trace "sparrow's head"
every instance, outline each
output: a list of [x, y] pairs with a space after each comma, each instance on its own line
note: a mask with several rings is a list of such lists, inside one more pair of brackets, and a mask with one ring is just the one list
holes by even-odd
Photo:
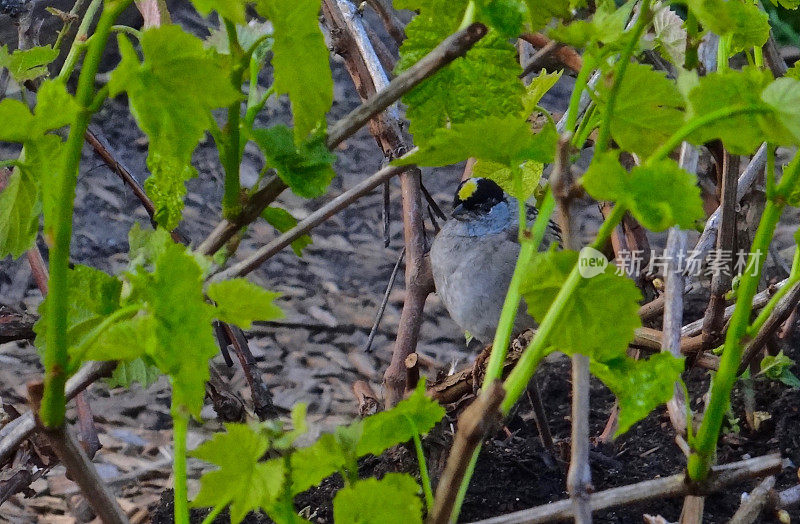
[[459, 220], [482, 215], [487, 214], [497, 205], [501, 203], [507, 203], [506, 197], [502, 189], [493, 181], [489, 179], [477, 177], [472, 177], [461, 182], [455, 193], [452, 216]]

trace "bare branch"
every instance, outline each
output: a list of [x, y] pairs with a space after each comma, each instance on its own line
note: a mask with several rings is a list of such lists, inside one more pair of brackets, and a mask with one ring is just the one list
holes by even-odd
[[[692, 487], [687, 483], [685, 474], [681, 473], [669, 477], [656, 479], [610, 489], [593, 494], [590, 502], [592, 511], [597, 511], [617, 506], [657, 499], [682, 496], [689, 494]], [[713, 467], [710, 479], [701, 489], [700, 493], [709, 494], [720, 491], [729, 486], [751, 478], [779, 473], [781, 469], [781, 457], [777, 453], [719, 466]], [[516, 524], [521, 523], [534, 524], [574, 518], [571, 501], [564, 500], [477, 522], [472, 524]]]
[[731, 519], [728, 524], [750, 524], [756, 521], [765, 507], [767, 506], [770, 492], [774, 486], [776, 481], [775, 476], [769, 476], [761, 481], [749, 494], [749, 495], [741, 504]]

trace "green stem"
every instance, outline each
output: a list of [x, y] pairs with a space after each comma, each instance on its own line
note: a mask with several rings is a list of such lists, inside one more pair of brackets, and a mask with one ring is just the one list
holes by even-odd
[[137, 39], [137, 41], [141, 40], [142, 36], [142, 32], [131, 27], [123, 25], [114, 25], [111, 29], [113, 32], [127, 34]]
[[464, 30], [474, 22], [476, 17], [476, 7], [475, 0], [470, 0], [465, 11], [462, 21], [458, 29], [458, 31]]
[[767, 202], [754, 238], [748, 263], [739, 285], [736, 306], [726, 335], [719, 368], [712, 382], [710, 397], [701, 425], [694, 440], [693, 453], [689, 458], [688, 469], [689, 476], [695, 481], [701, 481], [706, 478], [714, 458], [717, 441], [724, 417], [730, 406], [730, 395], [735, 382], [742, 355], [744, 338], [747, 334], [749, 321], [752, 310], [752, 300], [760, 280], [765, 257], [776, 226], [786, 204], [781, 196], [796, 185], [800, 171], [800, 163], [795, 163], [789, 171], [785, 173], [776, 191], [776, 198]]
[[717, 60], [717, 68], [718, 72], [723, 72], [729, 70], [730, 45], [732, 41], [730, 35], [720, 37], [718, 41]]
[[577, 76], [573, 90], [571, 94], [567, 113], [567, 117], [565, 131], [570, 132], [574, 130], [577, 122], [580, 100], [588, 82], [589, 76], [595, 65], [594, 61], [589, 56], [584, 56], [583, 65]]
[[434, 498], [424, 452], [419, 434], [415, 432], [413, 437], [417, 457], [422, 485], [428, 511], [432, 510], [434, 503]]
[[185, 408], [175, 405], [174, 392], [173, 393], [173, 405], [171, 411], [173, 422], [173, 445], [174, 449], [173, 454], [174, 500], [174, 522], [177, 524], [188, 524], [189, 519], [186, 459], [187, 450], [186, 446], [189, 420], [189, 415], [184, 412]]
[[58, 34], [55, 42], [53, 45], [53, 49], [60, 50], [63, 40], [69, 31], [71, 27], [73, 22], [71, 17], [76, 17], [86, 2], [86, 0], [76, 0], [72, 8], [69, 13], [70, 16], [64, 24]]
[[131, 0], [108, 1], [100, 17], [93, 39], [88, 49], [79, 79], [75, 99], [80, 108], [70, 128], [68, 138], [64, 146], [63, 161], [56, 185], [53, 227], [53, 243], [50, 253], [50, 266], [47, 335], [47, 345], [44, 357], [45, 371], [44, 384], [45, 388], [41, 406], [40, 417], [45, 427], [58, 427], [63, 424], [66, 400], [64, 389], [68, 364], [67, 312], [69, 304], [69, 290], [67, 282], [75, 189], [84, 138], [91, 115], [89, 108], [94, 96], [94, 82], [113, 21]]
[[572, 146], [579, 149], [582, 149], [589, 135], [592, 131], [589, 126], [594, 114], [597, 109], [597, 105], [593, 102], [591, 102], [583, 116], [577, 130], [573, 136], [572, 141]]
[[651, 155], [647, 162], [648, 163], [664, 159], [690, 135], [702, 127], [716, 122], [716, 121], [744, 114], [768, 113], [773, 110], [765, 105], [751, 104], [744, 106], [738, 106], [726, 107], [692, 119], [686, 123], [679, 129], [663, 144]]
[[[224, 218], [229, 218], [238, 214], [241, 208], [240, 197], [240, 165], [241, 161], [240, 136], [241, 103], [237, 100], [228, 107], [227, 115], [226, 134], [224, 145], [223, 164], [225, 175], [224, 192], [222, 205]], [[234, 89], [240, 92], [244, 70], [240, 62], [244, 54], [239, 43], [235, 25], [229, 20], [225, 19], [225, 23], [231, 56], [236, 64], [232, 72], [231, 79]]]
[[632, 34], [630, 39], [621, 53], [616, 68], [613, 84], [609, 92], [605, 110], [599, 131], [595, 149], [596, 153], [605, 151], [608, 147], [610, 140], [610, 126], [619, 92], [621, 84], [636, 46], [650, 21], [649, 14], [650, 0], [642, 0], [640, 6], [639, 15], [632, 29]]
[[776, 184], [775, 169], [775, 160], [776, 148], [771, 144], [767, 144], [767, 160], [765, 176], [766, 195], [768, 199], [774, 198]]
[[85, 13], [64, 63], [60, 72], [58, 78], [65, 79], [69, 77], [73, 71], [79, 57], [85, 46], [85, 42], [92, 24], [100, 7], [103, 3], [103, 0], [92, 0]]
[[201, 524], [211, 524], [215, 520], [218, 515], [227, 505], [216, 505], [211, 511], [204, 519]]

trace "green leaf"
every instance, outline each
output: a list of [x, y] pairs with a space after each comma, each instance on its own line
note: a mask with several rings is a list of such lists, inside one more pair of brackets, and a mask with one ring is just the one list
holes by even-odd
[[379, 522], [387, 524], [407, 524], [422, 523], [422, 501], [420, 497], [421, 489], [417, 483], [410, 475], [398, 473], [388, 473], [381, 479], [369, 478], [344, 487], [335, 495], [333, 503], [334, 522], [341, 523], [365, 524]]
[[0, 193], [0, 259], [10, 255], [16, 259], [26, 252], [33, 244], [38, 233], [39, 217], [41, 210], [41, 201], [38, 195], [38, 188], [36, 182], [32, 179], [27, 170], [14, 169], [5, 188]]
[[390, 410], [375, 414], [345, 427], [338, 428], [337, 434], [323, 434], [317, 442], [292, 454], [292, 494], [299, 493], [317, 484], [333, 472], [343, 469], [348, 463], [363, 455], [369, 454], [378, 455], [392, 446], [410, 440], [416, 434], [425, 434], [444, 416], [444, 409], [437, 403], [425, 395], [424, 382], [422, 380], [412, 395], [399, 403]]
[[148, 270], [152, 270], [155, 261], [174, 243], [166, 230], [160, 228], [155, 230], [148, 230], [142, 229], [138, 223], [134, 223], [129, 232], [129, 269], [132, 270], [140, 266]]
[[522, 100], [523, 106], [522, 117], [527, 118], [534, 111], [542, 98], [558, 81], [561, 77], [563, 71], [548, 73], [543, 68], [540, 73], [536, 76], [526, 88]]
[[[711, 73], [699, 79], [699, 83], [689, 92], [690, 112], [689, 116], [694, 119], [722, 109], [756, 105], [765, 106], [760, 94], [772, 79], [770, 72], [752, 67], [745, 67], [741, 71], [731, 70]], [[781, 144], [786, 140], [776, 136], [774, 127], [783, 128], [771, 114], [748, 113], [726, 118], [701, 128], [690, 137], [691, 141], [696, 144], [702, 144], [715, 138], [721, 139], [730, 153], [744, 155], [750, 154], [768, 137], [776, 137]]]
[[768, 85], [761, 94], [761, 99], [774, 109], [776, 118], [791, 135], [793, 141], [777, 142], [786, 145], [795, 145], [800, 143], [800, 81], [792, 78], [779, 78]]
[[39, 196], [42, 202], [41, 210], [44, 215], [44, 232], [50, 237], [53, 233], [56, 200], [59, 184], [58, 177], [63, 160], [63, 143], [58, 135], [44, 134], [35, 139], [31, 139], [25, 142], [24, 162], [21, 168], [32, 180], [36, 181], [39, 188]]
[[122, 387], [129, 388], [137, 381], [144, 390], [157, 381], [161, 374], [160, 370], [149, 361], [146, 357], [141, 357], [128, 362], [119, 362], [109, 378], [106, 381], [108, 387]]
[[245, 10], [247, 2], [240, 0], [192, 0], [192, 2], [199, 13], [206, 17], [214, 9], [221, 17], [229, 20], [237, 24], [245, 24]]
[[355, 449], [359, 457], [369, 454], [378, 455], [390, 447], [409, 440], [418, 434], [425, 434], [441, 420], [445, 413], [444, 408], [425, 394], [425, 381], [421, 379], [413, 394], [390, 410], [377, 413], [363, 419], [363, 430]]
[[[674, 82], [666, 78], [665, 73], [655, 71], [648, 65], [633, 63], [628, 66], [620, 85], [614, 112], [611, 116], [611, 135], [622, 149], [647, 156], [653, 152], [682, 126], [684, 101]], [[603, 99], [607, 101], [612, 83], [601, 82], [598, 91]], [[605, 103], [601, 107], [605, 112]]]
[[131, 296], [144, 303], [157, 321], [154, 332], [157, 342], [155, 350], [148, 350], [147, 354], [163, 373], [170, 375], [173, 389], [173, 404], [183, 406], [198, 419], [205, 394], [204, 386], [209, 377], [208, 362], [218, 351], [211, 324], [215, 309], [206, 303], [203, 291], [202, 270], [193, 256], [187, 252], [184, 246], [172, 244], [156, 259], [153, 273], [146, 273], [140, 267], [135, 274], [127, 274], [132, 287]]
[[35, 124], [34, 129], [41, 133], [46, 131], [60, 128], [73, 122], [80, 108], [72, 95], [68, 93], [64, 82], [60, 80], [45, 80], [41, 85], [37, 93], [37, 104], [35, 108]]
[[[625, 31], [625, 27], [628, 21], [634, 2], [630, 0], [618, 8], [613, 0], [599, 0], [595, 13], [591, 20], [576, 20], [567, 25], [561, 23], [549, 31], [550, 37], [562, 43], [581, 48], [586, 47], [592, 44], [592, 53], [598, 53], [602, 56], [608, 55], [621, 48], [630, 38], [630, 33]], [[602, 44], [602, 48], [598, 48], [595, 44]]]
[[102, 332], [96, 342], [90, 345], [82, 359], [88, 361], [95, 360], [99, 361], [106, 360], [135, 361], [145, 354], [152, 354], [158, 351], [158, 341], [155, 336], [157, 322], [152, 315], [141, 315], [127, 320], [123, 320], [112, 325]]
[[557, 134], [553, 125], [548, 123], [539, 133], [535, 134], [531, 131], [530, 124], [522, 118], [512, 116], [502, 117], [491, 116], [482, 119], [453, 125], [448, 129], [437, 130], [432, 138], [415, 153], [395, 162], [395, 165], [415, 164], [425, 166], [440, 166], [453, 164], [472, 157], [497, 163], [507, 166], [514, 166], [530, 160], [545, 163], [553, 161], [557, 138]]
[[329, 52], [319, 27], [320, 0], [296, 0], [290, 3], [280, 0], [259, 0], [257, 4], [258, 11], [272, 22], [274, 30], [273, 58], [272, 62], [275, 80], [273, 86], [277, 94], [288, 94], [291, 103], [294, 123], [294, 135], [298, 143], [307, 138], [308, 134], [318, 127], [325, 128], [325, 116], [331, 107], [333, 99], [333, 82], [329, 64]]
[[777, 380], [790, 387], [795, 388], [800, 388], [800, 379], [791, 372], [790, 368], [794, 366], [795, 362], [781, 351], [776, 355], [766, 355], [762, 360], [760, 364], [760, 373], [773, 380]]
[[336, 157], [328, 151], [322, 140], [318, 138], [296, 145], [292, 138], [292, 131], [284, 125], [277, 125], [267, 129], [260, 128], [252, 130], [252, 139], [262, 150], [266, 158], [267, 165], [275, 169], [280, 177], [292, 190], [297, 195], [306, 198], [314, 198], [320, 196], [324, 193], [334, 176], [332, 165]]
[[[70, 349], [109, 315], [116, 311], [120, 306], [122, 283], [116, 278], [96, 269], [86, 266], [78, 265], [69, 270], [67, 279], [70, 301], [66, 314], [68, 345]], [[46, 336], [49, 314], [49, 295], [42, 302], [39, 307], [40, 318], [34, 326], [36, 334], [35, 345], [40, 352], [44, 352], [46, 347]], [[74, 367], [78, 362], [71, 362], [69, 367]]]
[[48, 74], [47, 65], [57, 58], [58, 54], [58, 50], [54, 49], [50, 46], [38, 46], [23, 50], [16, 49], [13, 53], [9, 54], [7, 45], [4, 45], [0, 47], [0, 68], [6, 68], [17, 83], [22, 83]]
[[478, 160], [473, 166], [473, 176], [487, 178], [496, 182], [506, 193], [519, 200], [527, 200], [536, 190], [539, 186], [544, 167], [542, 163], [532, 161], [526, 162], [521, 165], [522, 183], [521, 191], [517, 191], [512, 176], [512, 170], [509, 168], [494, 162], [482, 160]]
[[22, 142], [30, 137], [34, 126], [34, 119], [27, 106], [19, 100], [5, 98], [0, 103], [0, 121], [2, 121], [0, 128], [0, 140], [10, 142]]
[[254, 320], [273, 320], [284, 316], [280, 308], [274, 304], [274, 300], [279, 297], [281, 293], [271, 292], [249, 282], [243, 278], [237, 278], [231, 280], [216, 282], [209, 285], [207, 292], [208, 295], [217, 305], [214, 315], [221, 321], [234, 324], [244, 329], [249, 329]]
[[[272, 32], [272, 25], [269, 21], [260, 22], [252, 20], [245, 25], [236, 25], [237, 39], [239, 44], [243, 49], [247, 50], [257, 43], [257, 41], [266, 35], [267, 36], [258, 47], [255, 53], [256, 58], [263, 57], [272, 46], [273, 40], [271, 36]], [[211, 28], [209, 37], [205, 40], [206, 44], [222, 54], [230, 54], [229, 45], [230, 44], [225, 27], [220, 28]]]
[[653, 409], [671, 399], [675, 392], [675, 384], [684, 369], [684, 358], [674, 358], [670, 353], [663, 352], [652, 355], [648, 360], [634, 360], [626, 356], [603, 362], [591, 362], [591, 371], [597, 377], [614, 393], [618, 400], [620, 409], [618, 426], [615, 437], [625, 433], [632, 425], [646, 417]]
[[527, 5], [523, 2], [519, 0], [477, 0], [476, 3], [479, 20], [486, 21], [488, 25], [494, 28], [502, 34], [511, 37], [516, 37], [522, 32], [524, 23], [527, 16]]
[[231, 105], [243, 96], [229, 82], [231, 67], [229, 58], [204, 47], [202, 41], [173, 24], [145, 30], [141, 42], [144, 61], [140, 62], [131, 42], [126, 36], [120, 35], [119, 46], [122, 60], [112, 74], [108, 85], [112, 96], [127, 91], [132, 113], [150, 141], [148, 166], [153, 175], [146, 183], [146, 189], [158, 208], [157, 221], [167, 229], [173, 229], [179, 222], [185, 188], [183, 182], [196, 174], [190, 165], [191, 155], [205, 131], [215, 124], [210, 110]]
[[[272, 206], [269, 206], [262, 211], [261, 216], [271, 225], [277, 230], [282, 233], [288, 231], [297, 225], [297, 220], [286, 210]], [[302, 250], [313, 242], [309, 234], [304, 234], [296, 240], [292, 242], [291, 246], [293, 250], [298, 257], [302, 257]]]
[[266, 506], [280, 494], [284, 478], [283, 463], [278, 460], [260, 462], [269, 446], [269, 440], [258, 428], [240, 424], [225, 424], [226, 432], [217, 434], [191, 452], [191, 456], [218, 465], [219, 469], [204, 474], [201, 478], [201, 489], [190, 505], [197, 507], [230, 505], [231, 522], [237, 523], [242, 521], [247, 513]]
[[[630, 279], [613, 274], [613, 269], [609, 266], [605, 272], [591, 278], [582, 278], [575, 292], [568, 298], [561, 317], [548, 342], [558, 350], [568, 354], [579, 353], [588, 356], [595, 361], [603, 362], [624, 356], [628, 344], [633, 338], [635, 329], [642, 325], [638, 315], [638, 302], [641, 298], [641, 293]], [[578, 253], [570, 251], [549, 251], [536, 254], [526, 271], [521, 290], [531, 316], [541, 322], [570, 272], [578, 260]]]
[[700, 195], [695, 176], [680, 168], [677, 163], [668, 159], [635, 167], [628, 174], [617, 160], [618, 153], [607, 153], [595, 157], [581, 181], [582, 185], [591, 196], [598, 200], [611, 200], [625, 206], [642, 225], [653, 231], [661, 231], [676, 224], [685, 229], [693, 228], [696, 221], [704, 217]]
[[569, 17], [571, 13], [570, 1], [566, 0], [524, 0], [527, 7], [528, 21], [529, 25], [526, 29], [531, 32], [537, 31], [549, 25], [553, 18], [563, 19]]
[[[460, 123], [470, 122], [490, 115], [501, 116], [518, 113], [522, 110], [521, 99], [525, 89], [517, 77], [522, 71], [516, 59], [516, 48], [495, 31], [491, 31], [462, 57], [457, 59], [404, 96], [403, 101], [408, 107], [407, 116], [410, 122], [410, 130], [417, 145], [424, 146], [437, 129]], [[457, 30], [467, 6], [467, 0], [406, 0], [394, 3], [396, 8], [419, 9], [419, 13], [406, 27], [407, 38], [400, 47], [400, 57], [395, 72], [399, 73], [406, 70], [432, 50], [448, 36]]]
[[731, 44], [731, 52], [734, 53], [754, 47], [761, 47], [766, 41], [769, 35], [770, 28], [767, 14], [758, 8], [755, 4], [738, 0], [686, 0], [686, 3], [691, 11], [705, 28], [721, 36], [731, 35], [732, 39]]

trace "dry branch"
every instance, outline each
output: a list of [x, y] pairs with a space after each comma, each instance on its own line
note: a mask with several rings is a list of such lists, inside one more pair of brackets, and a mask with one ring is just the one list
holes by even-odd
[[774, 476], [769, 476], [761, 481], [749, 494], [749, 495], [741, 504], [731, 519], [728, 524], [750, 524], [756, 521], [765, 507], [767, 506], [770, 492], [774, 486], [776, 481]]
[[[594, 493], [590, 502], [593, 512], [617, 506], [657, 499], [682, 496], [692, 493], [692, 488], [686, 481], [686, 474], [681, 473], [669, 477], [651, 480]], [[722, 490], [728, 486], [750, 479], [778, 473], [781, 469], [781, 456], [774, 454], [714, 467], [707, 483], [702, 486], [699, 494], [711, 494]], [[514, 524], [521, 523], [532, 524], [572, 519], [574, 517], [570, 499], [556, 502], [477, 522], [472, 524]]]
[[[687, 241], [687, 233], [676, 226], [669, 230], [666, 251], [664, 255], [667, 261], [664, 301], [663, 334], [661, 345], [661, 351], [666, 351], [677, 357], [682, 356], [681, 339], [680, 332], [683, 322], [683, 296], [685, 284], [685, 277], [678, 267], [678, 261], [682, 259], [686, 251]], [[674, 389], [674, 395], [667, 404], [670, 420], [678, 435], [684, 435], [687, 427], [686, 408], [687, 400], [680, 384], [676, 383]], [[681, 151], [679, 163], [682, 168], [692, 173], [696, 172], [698, 159], [697, 149], [685, 142], [681, 145]]]

